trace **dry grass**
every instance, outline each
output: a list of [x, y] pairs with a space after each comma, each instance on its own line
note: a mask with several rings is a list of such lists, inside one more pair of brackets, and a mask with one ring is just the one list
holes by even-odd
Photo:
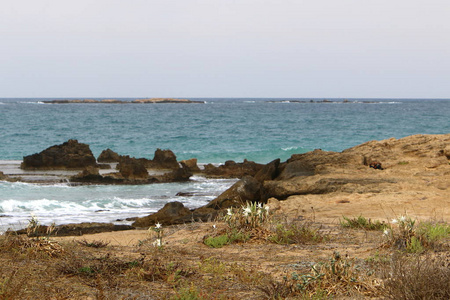
[[[448, 281], [449, 259], [447, 250], [441, 248], [440, 256], [412, 256], [394, 249], [380, 247], [379, 234], [367, 235], [367, 231], [363, 229], [345, 230], [347, 237], [342, 236], [340, 226], [334, 226], [332, 239], [319, 243], [300, 240], [277, 244], [269, 241], [268, 234], [275, 233], [269, 230], [273, 223], [266, 229], [258, 227], [248, 228], [248, 232], [253, 238], [247, 241], [228, 245], [221, 248], [211, 248], [202, 243], [205, 235], [211, 236], [227, 227], [226, 223], [205, 224], [165, 227], [164, 245], [160, 247], [153, 246], [151, 237], [134, 245], [123, 246], [113, 245], [101, 239], [82, 239], [78, 242], [70, 240], [64, 242], [32, 237], [12, 235], [0, 236], [0, 299], [30, 299], [38, 297], [44, 299], [245, 299], [323, 299], [344, 297], [358, 299], [384, 296], [392, 299], [437, 299], [448, 292], [445, 285]], [[282, 224], [285, 229], [306, 224], [301, 219]], [[321, 224], [311, 224], [315, 232]], [[342, 255], [332, 254], [337, 249]], [[347, 256], [347, 251], [353, 251], [353, 255]], [[363, 238], [365, 247], [360, 246]], [[366, 256], [358, 259], [357, 254]], [[400, 294], [410, 295], [401, 298]], [[375, 235], [379, 238], [368, 239]]]

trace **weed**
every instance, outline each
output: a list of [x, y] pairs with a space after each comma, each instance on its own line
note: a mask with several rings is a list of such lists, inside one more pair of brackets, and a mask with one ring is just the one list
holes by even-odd
[[371, 219], [368, 219], [360, 215], [356, 218], [351, 218], [344, 216], [343, 215], [343, 220], [340, 221], [340, 225], [345, 228], [351, 228], [369, 230], [384, 230], [387, 228], [387, 224], [383, 222], [378, 221], [378, 220], [373, 222]]
[[314, 228], [312, 222], [302, 222], [299, 224], [294, 223], [286, 224], [277, 224], [275, 231], [269, 238], [269, 241], [279, 244], [288, 244], [311, 243], [315, 243], [323, 241], [327, 237], [320, 232], [320, 228]]
[[360, 270], [347, 259], [343, 259], [339, 253], [335, 252], [329, 262], [317, 264], [313, 266], [310, 273], [301, 275], [294, 273], [289, 276], [285, 276], [282, 282], [272, 283], [268, 286], [260, 288], [270, 299], [275, 299], [298, 296], [310, 299], [321, 299], [325, 298], [329, 295], [336, 295], [351, 296], [357, 293], [369, 296], [377, 295], [377, 290], [369, 275], [364, 275]]
[[428, 249], [436, 248], [440, 241], [449, 237], [450, 235], [450, 226], [447, 224], [424, 222], [419, 223], [407, 216], [402, 216], [397, 219], [392, 219], [390, 229], [386, 229], [383, 234], [387, 239], [386, 244], [395, 248], [406, 251], [410, 253], [421, 253]]
[[109, 242], [100, 241], [96, 241], [96, 240], [90, 242], [84, 239], [84, 240], [77, 241], [78, 244], [88, 247], [97, 248], [103, 248], [108, 246], [109, 244]]
[[450, 272], [449, 263], [444, 257], [418, 256], [416, 255], [411, 257], [399, 254], [394, 256], [390, 265], [382, 270], [382, 276], [384, 279], [384, 287], [383, 291], [386, 296], [392, 299], [450, 299]]

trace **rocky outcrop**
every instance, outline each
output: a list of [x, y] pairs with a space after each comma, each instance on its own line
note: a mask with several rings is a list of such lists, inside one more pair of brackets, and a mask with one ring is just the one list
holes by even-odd
[[70, 140], [60, 145], [56, 145], [48, 148], [39, 153], [34, 154], [29, 156], [25, 156], [21, 165], [21, 169], [83, 169], [90, 166], [95, 167], [97, 166], [96, 160], [87, 144], [80, 143], [76, 140]]
[[241, 178], [245, 176], [254, 176], [263, 166], [262, 164], [258, 164], [251, 161], [245, 160], [241, 163], [237, 163], [231, 160], [230, 161], [226, 161], [224, 165], [221, 165], [217, 167], [211, 164], [205, 165], [203, 172], [206, 176], [210, 177], [227, 178]]
[[158, 148], [155, 152], [153, 160], [152, 160], [147, 163], [147, 167], [149, 168], [158, 169], [172, 169], [176, 170], [180, 167], [177, 161], [177, 159], [175, 155], [172, 151], [168, 149], [166, 150], [162, 150]]
[[98, 156], [97, 161], [99, 162], [106, 163], [110, 163], [119, 162], [120, 160], [120, 155], [117, 153], [108, 148], [108, 149], [102, 151], [100, 155]]
[[135, 158], [125, 157], [121, 157], [119, 164], [117, 166], [117, 170], [118, 168], [119, 172], [124, 179], [131, 180], [144, 180], [148, 179], [149, 175], [149, 174], [145, 166], [142, 162]]
[[176, 201], [174, 202], [170, 202], [164, 205], [164, 207], [157, 212], [151, 215], [144, 217], [135, 219], [137, 220], [131, 226], [138, 227], [148, 227], [153, 225], [159, 222], [163, 225], [176, 224], [184, 223], [180, 221], [182, 218], [191, 214], [191, 211], [180, 202]]
[[195, 158], [191, 158], [193, 159], [184, 160], [180, 161], [180, 165], [181, 164], [183, 168], [187, 169], [189, 172], [194, 173], [199, 173], [200, 171], [200, 169], [197, 164], [197, 159]]
[[190, 180], [190, 177], [193, 175], [187, 168], [183, 167], [172, 171], [172, 172], [164, 174], [160, 176], [156, 177], [160, 182], [181, 182]]
[[218, 215], [218, 211], [211, 208], [202, 207], [194, 210], [190, 210], [184, 206], [181, 202], [176, 201], [167, 203], [164, 207], [157, 212], [151, 215], [144, 217], [136, 219], [132, 226], [139, 228], [145, 228], [153, 226], [157, 223], [164, 225], [168, 225], [181, 224], [193, 222], [198, 221], [210, 221], [214, 219]]
[[261, 200], [261, 183], [254, 178], [250, 176], [245, 176], [224, 192], [215, 199], [208, 203], [205, 207], [208, 208], [218, 209], [222, 209], [235, 206], [240, 206], [248, 202], [253, 202]]

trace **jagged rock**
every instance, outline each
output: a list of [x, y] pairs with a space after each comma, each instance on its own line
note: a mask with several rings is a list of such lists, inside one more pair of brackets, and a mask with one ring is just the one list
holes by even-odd
[[184, 222], [182, 218], [186, 216], [191, 215], [191, 211], [180, 202], [176, 201], [167, 203], [164, 207], [157, 212], [148, 216], [136, 219], [132, 226], [137, 227], [147, 227], [152, 226], [158, 222], [164, 225], [180, 224]]
[[143, 180], [148, 179], [149, 175], [149, 174], [144, 164], [137, 159], [128, 157], [121, 157], [121, 158], [120, 162], [117, 167], [120, 173], [123, 177], [123, 178], [131, 180], [137, 180], [141, 179]]
[[162, 182], [177, 182], [188, 181], [192, 175], [192, 173], [187, 169], [183, 167], [181, 168], [176, 169], [178, 170], [173, 170], [172, 172], [162, 175], [159, 180]]
[[108, 149], [102, 151], [100, 155], [98, 156], [97, 161], [106, 163], [119, 162], [120, 160], [120, 155], [108, 148]]
[[231, 161], [226, 161], [224, 165], [221, 165], [217, 167], [211, 164], [205, 165], [203, 172], [206, 175], [211, 177], [232, 178], [241, 178], [245, 176], [254, 176], [263, 166], [262, 164], [258, 164], [252, 161], [245, 160], [241, 163], [237, 163], [230, 160]]
[[62, 144], [53, 146], [46, 149], [41, 152], [29, 156], [25, 156], [21, 165], [21, 169], [82, 169], [91, 166], [96, 167], [97, 165], [95, 158], [87, 144], [80, 143], [76, 140], [70, 140]]
[[193, 173], [201, 172], [200, 171], [200, 169], [197, 164], [197, 159], [195, 158], [191, 158], [193, 159], [184, 160], [180, 161], [180, 163], [182, 166], [184, 168]]
[[261, 183], [254, 178], [250, 176], [245, 176], [224, 192], [215, 199], [210, 202], [203, 207], [217, 209], [224, 209], [224, 208], [240, 206], [248, 202], [252, 202], [259, 201], [261, 197]]
[[269, 163], [264, 166], [258, 171], [254, 177], [257, 180], [261, 183], [262, 183], [267, 180], [272, 180], [278, 176], [279, 170], [278, 168], [280, 164], [280, 159], [277, 159]]
[[163, 169], [172, 169], [176, 170], [180, 167], [177, 161], [175, 154], [170, 150], [162, 150], [158, 148], [155, 152], [153, 160], [149, 161], [147, 166], [148, 168]]

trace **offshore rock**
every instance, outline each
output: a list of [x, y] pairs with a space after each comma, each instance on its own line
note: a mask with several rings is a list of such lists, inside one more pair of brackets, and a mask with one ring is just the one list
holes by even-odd
[[254, 176], [258, 171], [262, 169], [263, 165], [262, 164], [258, 164], [252, 161], [245, 160], [241, 163], [237, 163], [231, 160], [230, 161], [226, 161], [224, 165], [221, 165], [217, 167], [211, 164], [205, 165], [203, 172], [206, 176], [210, 177], [227, 178], [242, 178], [245, 176]]
[[168, 173], [167, 173], [158, 177], [155, 177], [161, 182], [178, 182], [189, 181], [191, 176], [193, 175], [187, 168], [183, 167]]
[[120, 173], [124, 179], [131, 180], [144, 180], [148, 179], [149, 175], [149, 174], [144, 164], [139, 160], [135, 158], [125, 157], [121, 157], [120, 163], [119, 163], [117, 167]]
[[24, 157], [21, 166], [22, 169], [82, 169], [90, 166], [95, 167], [97, 166], [96, 160], [87, 144], [80, 143], [76, 140], [71, 139], [60, 145], [56, 145], [48, 148], [39, 153]]
[[186, 169], [192, 173], [196, 173], [200, 172], [200, 169], [197, 164], [197, 159], [195, 158], [191, 158], [193, 159], [184, 160], [180, 161], [180, 163], [182, 166], [182, 167]]
[[173, 169], [175, 170], [179, 168], [179, 163], [178, 165], [177, 159], [175, 155], [172, 151], [168, 149], [166, 150], [162, 150], [158, 148], [155, 152], [153, 160], [151, 160], [147, 166], [148, 168], [167, 169]]
[[102, 151], [98, 158], [97, 159], [98, 162], [110, 163], [115, 162], [119, 162], [120, 160], [120, 155], [108, 148], [108, 149]]

